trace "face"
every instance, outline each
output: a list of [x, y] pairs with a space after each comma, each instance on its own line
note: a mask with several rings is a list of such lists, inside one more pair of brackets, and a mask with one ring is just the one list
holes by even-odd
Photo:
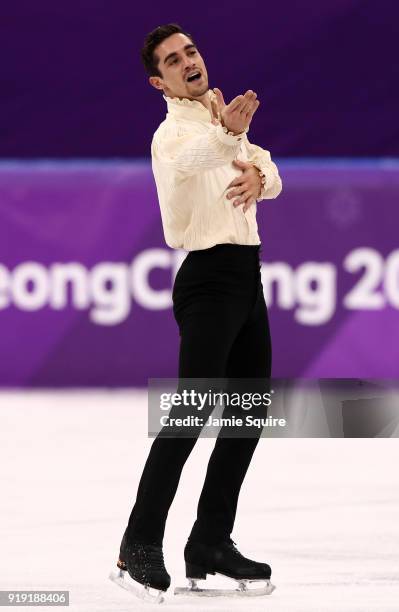
[[204, 61], [196, 47], [190, 39], [184, 34], [178, 33], [172, 35], [164, 40], [161, 44], [157, 46], [154, 52], [159, 59], [158, 68], [163, 77], [150, 77], [150, 83], [156, 88], [164, 91], [165, 96], [194, 99], [199, 98], [205, 94], [208, 90], [208, 76]]

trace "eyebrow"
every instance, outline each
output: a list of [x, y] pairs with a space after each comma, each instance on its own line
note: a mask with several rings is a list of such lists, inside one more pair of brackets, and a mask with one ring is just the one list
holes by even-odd
[[[169, 54], [168, 54], [164, 60], [164, 64], [165, 63], [170, 59], [175, 56], [177, 56], [177, 52], [173, 52]], [[184, 46], [183, 50], [186, 50], [197, 46], [192, 43], [191, 43]]]

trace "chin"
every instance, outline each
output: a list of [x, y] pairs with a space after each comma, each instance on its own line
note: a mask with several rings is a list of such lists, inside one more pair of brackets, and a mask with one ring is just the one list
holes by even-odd
[[199, 91], [193, 92], [192, 96], [193, 95], [196, 97], [200, 97], [204, 95], [208, 90], [209, 88], [207, 83], [206, 85], [201, 87], [201, 88], [197, 90]]

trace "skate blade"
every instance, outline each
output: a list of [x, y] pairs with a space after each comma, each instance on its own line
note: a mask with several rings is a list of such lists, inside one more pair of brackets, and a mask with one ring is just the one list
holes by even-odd
[[[176, 587], [174, 591], [174, 595], [190, 595], [210, 597], [227, 596], [241, 597], [256, 596], [256, 597], [269, 595], [277, 588], [270, 581], [258, 580], [238, 581], [238, 588], [234, 589], [206, 588], [199, 588], [195, 580], [189, 579], [190, 585], [189, 587]], [[250, 582], [261, 582], [266, 584], [261, 588], [248, 588], [247, 583]]]
[[130, 576], [127, 571], [119, 569], [116, 571], [112, 571], [109, 575], [110, 580], [125, 590], [129, 591], [142, 600], [151, 603], [157, 603], [159, 604], [164, 602], [163, 592], [141, 584], [133, 580]]

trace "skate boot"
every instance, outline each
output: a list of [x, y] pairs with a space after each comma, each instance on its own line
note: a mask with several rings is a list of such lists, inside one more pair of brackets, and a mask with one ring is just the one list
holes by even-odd
[[[234, 542], [230, 538], [217, 544], [210, 545], [188, 539], [184, 552], [186, 567], [186, 576], [189, 581], [189, 588], [175, 588], [175, 594], [185, 594], [189, 593], [208, 596], [225, 595], [239, 595], [252, 596], [269, 595], [276, 587], [270, 583], [271, 569], [269, 565], [251, 560], [243, 556], [236, 547]], [[207, 574], [219, 574], [237, 581], [238, 589], [202, 589], [197, 586], [198, 580], [206, 579]], [[248, 584], [253, 582], [262, 583], [263, 587], [255, 589], [248, 588]]]
[[[120, 548], [119, 558], [117, 562], [118, 571], [110, 573], [109, 578], [118, 585], [132, 592], [140, 598], [150, 602], [161, 603], [164, 601], [163, 593], [169, 588], [171, 580], [170, 576], [165, 568], [163, 554], [161, 545], [154, 543], [143, 543], [136, 541], [128, 542], [126, 533], [125, 531]], [[154, 594], [151, 589], [156, 591]], [[129, 578], [125, 575], [128, 574]]]

